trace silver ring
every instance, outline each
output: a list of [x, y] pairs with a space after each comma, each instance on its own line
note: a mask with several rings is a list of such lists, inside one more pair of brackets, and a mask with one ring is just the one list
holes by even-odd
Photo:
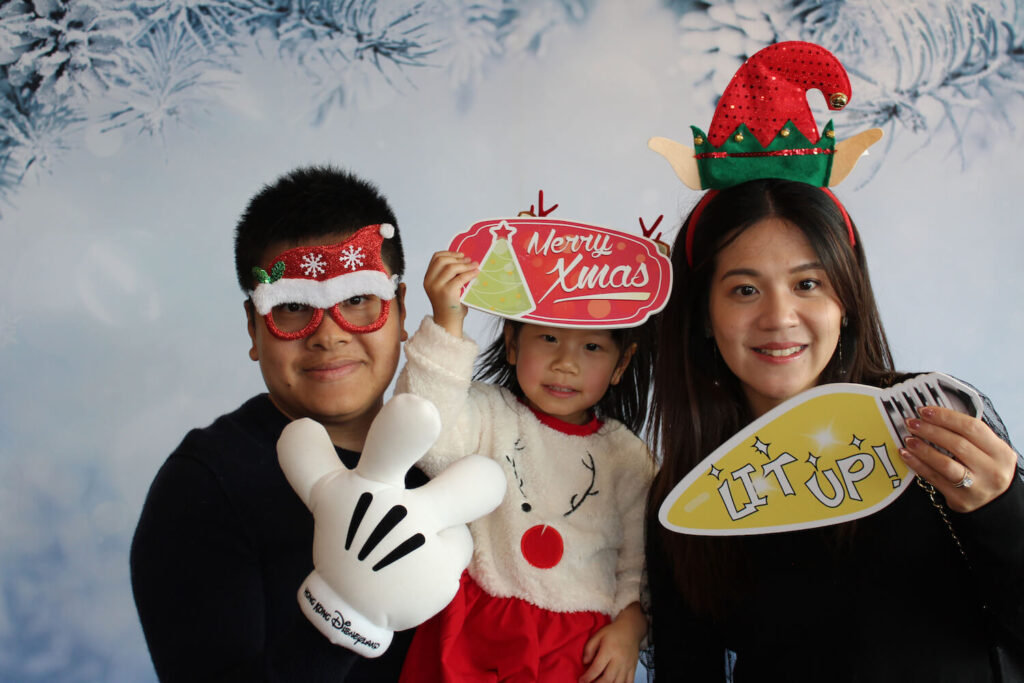
[[972, 477], [969, 469], [965, 465], [963, 476], [961, 480], [957, 483], [952, 486], [955, 488], [969, 488], [973, 485], [974, 481]]

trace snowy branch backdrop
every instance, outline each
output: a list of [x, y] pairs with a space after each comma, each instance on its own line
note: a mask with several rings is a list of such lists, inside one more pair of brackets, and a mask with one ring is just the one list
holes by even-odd
[[[379, 183], [393, 201], [408, 246], [411, 328], [428, 309], [419, 286], [428, 255], [473, 221], [526, 209], [541, 188], [558, 216], [634, 230], [664, 213], [668, 237], [696, 198], [644, 143], [653, 134], [687, 141], [689, 124], [708, 125], [716, 99], [743, 58], [775, 40], [809, 39], [834, 51], [852, 75], [854, 99], [835, 119], [840, 139], [877, 124], [887, 136], [838, 191], [862, 229], [884, 318], [901, 368], [942, 370], [970, 380], [992, 396], [1018, 443], [1024, 441], [1024, 388], [1016, 340], [1024, 338], [1019, 154], [1024, 74], [1024, 0], [759, 0], [134, 0], [9, 0], [0, 4], [0, 222], [5, 256], [0, 285], [0, 679], [23, 681], [142, 681], [154, 679], [129, 592], [127, 550], [145, 492], [158, 466], [190, 426], [204, 425], [262, 388], [257, 368], [249, 361], [241, 294], [233, 280], [232, 227], [250, 194], [299, 163], [331, 162], [352, 168]], [[810, 98], [822, 126], [827, 117], [819, 96]], [[474, 317], [477, 338], [491, 333], [486, 320]]]

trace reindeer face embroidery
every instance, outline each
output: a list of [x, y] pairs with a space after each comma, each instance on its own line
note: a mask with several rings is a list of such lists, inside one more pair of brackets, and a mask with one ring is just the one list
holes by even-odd
[[[548, 569], [557, 566], [563, 557], [565, 544], [561, 533], [552, 525], [545, 523], [530, 526], [522, 535], [520, 541], [520, 551], [526, 561], [531, 565], [540, 569]], [[581, 461], [585, 471], [589, 472], [589, 483], [581, 492], [573, 493], [568, 502], [568, 510], [561, 515], [566, 518], [576, 512], [589, 497], [598, 495], [599, 491], [594, 488], [596, 477], [596, 466], [592, 454], [587, 451]], [[514, 480], [523, 499], [521, 507], [524, 513], [529, 514], [533, 511], [533, 506], [528, 499], [525, 483], [518, 470], [515, 457], [507, 454], [505, 458], [511, 467]], [[515, 442], [514, 449], [517, 453], [525, 449], [522, 438]]]

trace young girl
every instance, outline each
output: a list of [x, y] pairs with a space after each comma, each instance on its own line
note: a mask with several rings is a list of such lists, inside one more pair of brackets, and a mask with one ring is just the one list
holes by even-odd
[[504, 467], [510, 483], [503, 504], [489, 516], [470, 524], [476, 550], [460, 591], [449, 607], [418, 630], [403, 671], [402, 681], [462, 681], [632, 682], [647, 623], [638, 604], [643, 563], [643, 511], [655, 465], [644, 443], [632, 433], [645, 421], [651, 361], [647, 326], [623, 330], [565, 329], [506, 321], [502, 334], [484, 354], [478, 376], [495, 383], [471, 382], [478, 346], [462, 335], [466, 308], [460, 303], [460, 289], [478, 274], [478, 264], [458, 253], [438, 252], [431, 260], [424, 283], [433, 311], [406, 345], [407, 362], [396, 389], [431, 399], [440, 409], [444, 426], [440, 440], [419, 464], [432, 477], [457, 458], [474, 452], [489, 455]]

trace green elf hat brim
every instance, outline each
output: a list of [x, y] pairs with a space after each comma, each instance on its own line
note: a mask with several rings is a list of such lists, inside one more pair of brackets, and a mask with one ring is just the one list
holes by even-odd
[[835, 150], [835, 135], [832, 121], [828, 122], [818, 142], [813, 144], [791, 121], [787, 121], [767, 147], [763, 147], [744, 122], [740, 124], [721, 146], [716, 147], [710, 143], [706, 134], [696, 126], [691, 126], [694, 143], [694, 153], [697, 163], [702, 189], [724, 189], [751, 180], [771, 177], [801, 182], [827, 188], [830, 179]]

